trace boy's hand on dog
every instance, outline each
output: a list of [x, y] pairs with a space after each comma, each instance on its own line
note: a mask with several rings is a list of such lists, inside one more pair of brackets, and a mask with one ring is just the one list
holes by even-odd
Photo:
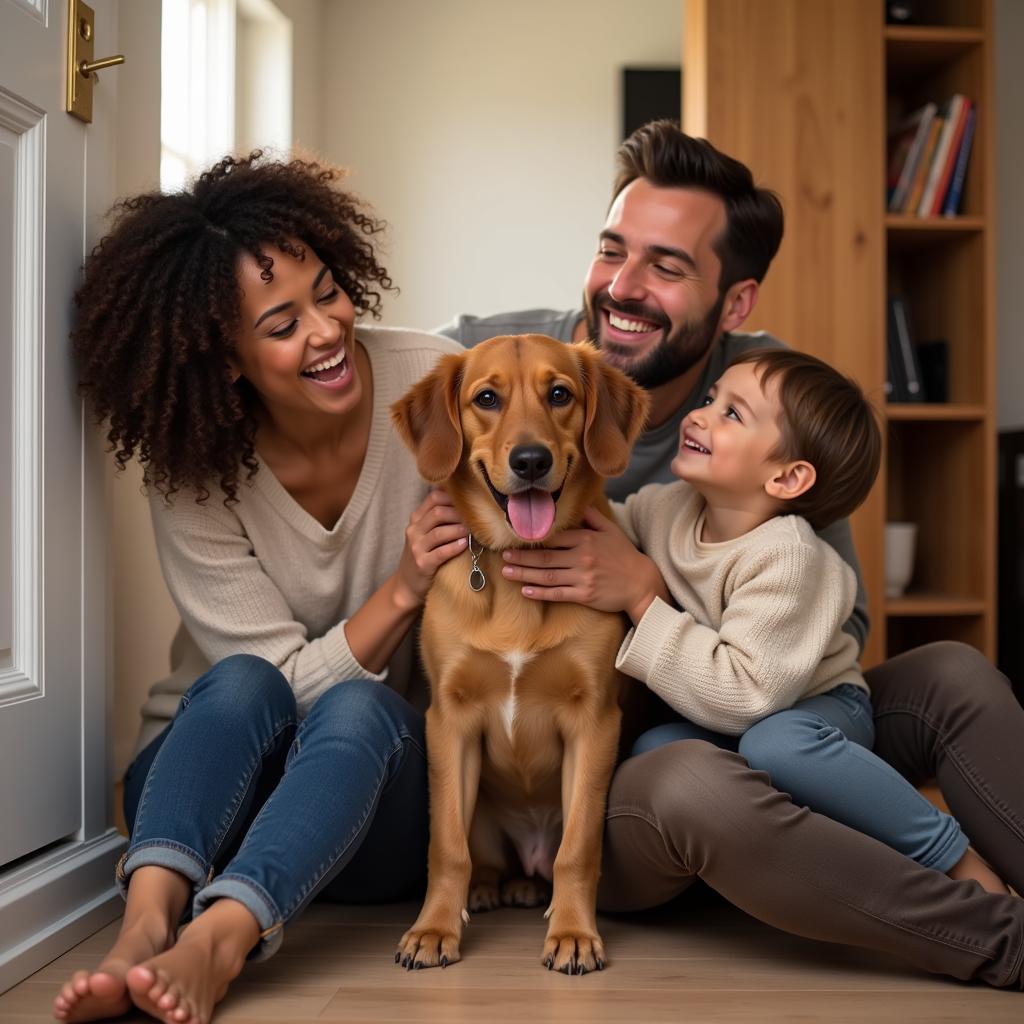
[[591, 507], [584, 514], [586, 529], [568, 530], [551, 538], [552, 547], [533, 549], [513, 549], [502, 552], [506, 563], [501, 572], [505, 578], [523, 583], [522, 594], [531, 599], [577, 603], [605, 612], [626, 612], [636, 625], [656, 596], [668, 601], [668, 592], [660, 572], [654, 562], [636, 548], [617, 524]]
[[406, 540], [395, 577], [397, 601], [410, 608], [418, 608], [422, 606], [434, 575], [440, 566], [466, 549], [468, 530], [459, 517], [443, 489], [433, 489], [413, 513], [406, 529]]

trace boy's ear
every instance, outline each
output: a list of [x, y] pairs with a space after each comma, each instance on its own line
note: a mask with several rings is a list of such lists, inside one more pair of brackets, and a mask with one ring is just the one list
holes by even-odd
[[806, 493], [816, 482], [816, 472], [812, 464], [805, 461], [796, 461], [783, 465], [765, 484], [765, 491], [773, 498], [780, 501], [787, 501], [792, 500]]

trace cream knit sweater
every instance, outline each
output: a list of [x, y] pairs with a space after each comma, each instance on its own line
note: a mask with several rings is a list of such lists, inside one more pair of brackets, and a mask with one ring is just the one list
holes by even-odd
[[294, 689], [301, 716], [333, 684], [360, 677], [384, 681], [418, 706], [426, 706], [426, 689], [415, 663], [412, 633], [406, 636], [383, 673], [373, 674], [360, 665], [350, 649], [343, 629], [348, 616], [360, 607], [398, 566], [409, 516], [427, 492], [411, 454], [392, 429], [388, 408], [445, 353], [463, 351], [460, 345], [440, 336], [406, 330], [358, 326], [355, 334], [368, 354], [372, 370], [373, 403], [372, 422], [365, 459], [350, 502], [332, 529], [326, 529], [296, 502], [264, 464], [249, 485], [240, 486], [237, 503], [225, 508], [221, 491], [211, 485], [211, 497], [201, 506], [188, 491], [178, 492], [170, 505], [158, 494], [150, 493], [151, 512], [164, 578], [182, 618], [184, 630], [175, 640], [174, 674], [154, 686], [143, 709], [142, 747], [172, 718], [182, 694], [209, 665], [233, 653], [256, 653], [279, 667]]
[[623, 528], [659, 568], [677, 607], [656, 599], [622, 644], [616, 663], [619, 670], [642, 681], [685, 718], [718, 732], [737, 736], [761, 718], [846, 682], [868, 689], [857, 664], [857, 641], [840, 627], [850, 616], [856, 593], [856, 578], [850, 568], [801, 516], [777, 516], [739, 538], [719, 544], [700, 541], [706, 502], [688, 483], [650, 484], [613, 509]]

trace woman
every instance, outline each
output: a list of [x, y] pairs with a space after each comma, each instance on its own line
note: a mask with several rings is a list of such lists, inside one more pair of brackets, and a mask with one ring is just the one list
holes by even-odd
[[[388, 406], [457, 344], [431, 335], [354, 325], [357, 314], [379, 314], [380, 290], [392, 285], [371, 244], [381, 226], [338, 186], [340, 171], [313, 163], [268, 161], [256, 153], [246, 159], [224, 159], [182, 194], [144, 195], [119, 204], [117, 222], [87, 262], [74, 340], [83, 386], [122, 465], [134, 455], [144, 464], [162, 569], [186, 629], [193, 662], [214, 664], [181, 698], [175, 715], [142, 750], [125, 775], [125, 813], [132, 840], [117, 872], [127, 902], [119, 938], [97, 971], [76, 973], [55, 999], [55, 1016], [68, 1022], [115, 1016], [135, 1005], [166, 1022], [206, 1021], [247, 958], [268, 957], [281, 942], [283, 925], [320, 892], [339, 900], [382, 901], [417, 894], [425, 874], [427, 810], [422, 711], [426, 692], [415, 670], [410, 631], [436, 567], [465, 549], [465, 531], [442, 492], [427, 493], [405, 448], [391, 432]], [[181, 917], [192, 920], [174, 942]]]

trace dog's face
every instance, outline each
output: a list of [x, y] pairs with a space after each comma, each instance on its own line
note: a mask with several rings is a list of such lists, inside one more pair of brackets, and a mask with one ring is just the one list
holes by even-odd
[[420, 473], [426, 480], [444, 485], [476, 538], [492, 549], [541, 543], [553, 533], [579, 524], [583, 509], [600, 496], [602, 478], [624, 472], [630, 449], [647, 416], [647, 393], [619, 371], [605, 364], [597, 350], [585, 343], [568, 345], [541, 335], [495, 337], [459, 355], [447, 356], [391, 408], [397, 430], [415, 454]]

